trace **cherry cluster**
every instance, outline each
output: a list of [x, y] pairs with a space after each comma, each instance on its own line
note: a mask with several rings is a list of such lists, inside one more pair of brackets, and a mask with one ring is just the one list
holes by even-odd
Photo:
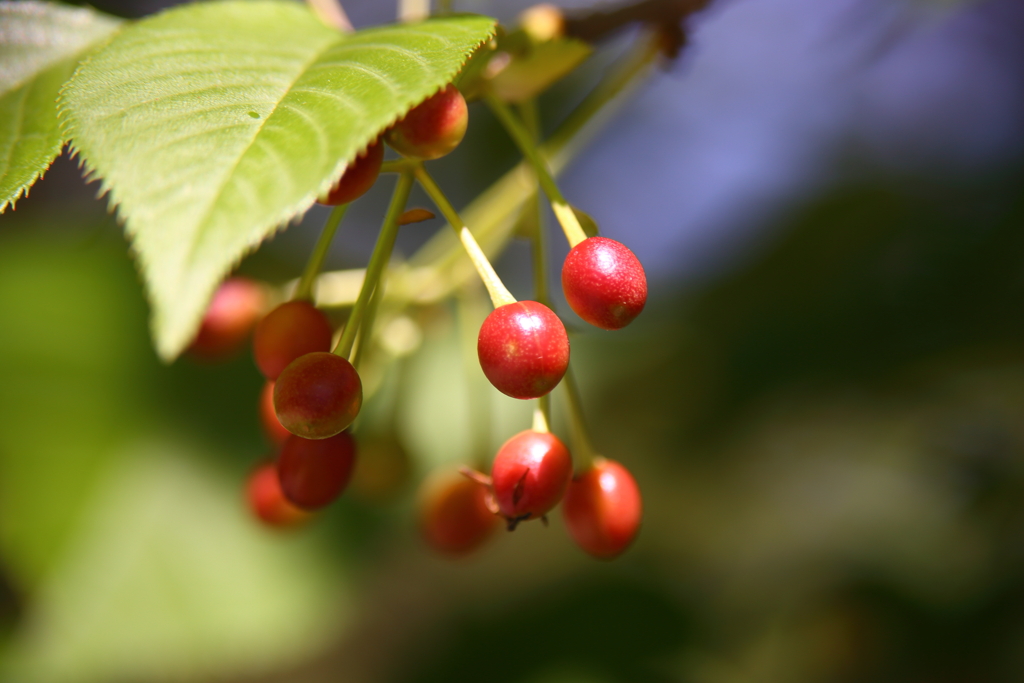
[[[468, 123], [467, 103], [457, 87], [450, 85], [412, 109], [359, 155], [320, 203], [342, 207], [363, 195], [376, 181], [384, 163], [384, 142], [403, 157], [390, 168], [404, 175], [404, 196], [396, 189], [398, 212], [402, 210], [415, 177], [458, 233], [495, 306], [480, 328], [477, 344], [480, 366], [492, 386], [516, 399], [540, 399], [532, 428], [511, 437], [497, 452], [488, 475], [464, 467], [460, 475], [429, 478], [421, 495], [421, 527], [428, 542], [442, 552], [459, 554], [479, 546], [503, 520], [509, 531], [524, 521], [544, 518], [561, 501], [564, 520], [575, 543], [592, 555], [608, 559], [622, 552], [633, 540], [641, 520], [641, 497], [635, 480], [621, 464], [590, 453], [577, 395], [570, 389], [570, 407], [579, 440], [575, 466], [569, 450], [549, 429], [550, 393], [569, 372], [570, 342], [563, 323], [546, 303], [515, 300], [501, 282], [467, 228], [423, 167], [423, 161], [442, 157], [460, 144]], [[253, 325], [253, 356], [266, 381], [260, 400], [260, 419], [278, 451], [275, 461], [257, 468], [248, 481], [248, 500], [254, 515], [271, 526], [290, 527], [302, 522], [342, 494], [351, 477], [357, 449], [351, 428], [362, 407], [363, 389], [352, 348], [357, 332], [363, 344], [369, 335], [358, 327], [368, 325], [382, 270], [394, 241], [392, 236], [382, 259], [372, 258], [358, 300], [336, 345], [330, 320], [312, 303], [308, 287], [262, 317], [263, 290], [258, 284], [238, 277], [227, 280], [215, 295], [191, 349], [197, 355], [216, 358], [243, 342]], [[568, 304], [584, 321], [608, 331], [624, 328], [643, 310], [648, 290], [643, 268], [632, 252], [618, 241], [585, 234], [513, 115], [501, 102], [488, 101], [529, 158], [572, 247], [562, 269], [562, 286]], [[401, 222], [396, 211], [389, 210], [379, 247]]]

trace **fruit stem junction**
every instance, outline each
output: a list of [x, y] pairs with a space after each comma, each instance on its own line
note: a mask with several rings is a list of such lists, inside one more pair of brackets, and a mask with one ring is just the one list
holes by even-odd
[[[380, 281], [384, 268], [389, 260], [398, 232], [398, 219], [404, 210], [413, 184], [413, 175], [407, 172], [400, 175], [397, 183], [380, 232], [369, 262], [358, 297], [334, 353], [348, 359], [359, 328], [374, 290], [381, 285]], [[369, 342], [369, 336], [365, 333], [362, 338]]]
[[533, 168], [542, 189], [546, 195], [571, 247], [575, 246], [587, 238], [575, 214], [558, 187], [549, 169], [546, 161], [539, 151], [530, 133], [509, 107], [491, 92], [484, 94], [484, 100], [512, 138]]
[[504, 285], [470, 231], [465, 225], [452, 205], [439, 187], [420, 162], [413, 166], [413, 172], [417, 180], [458, 235], [461, 242], [485, 286], [495, 308], [517, 302]]
[[315, 281], [321, 270], [331, 243], [339, 225], [348, 207], [347, 203], [336, 206], [331, 212], [320, 235], [304, 271], [293, 295], [293, 300], [312, 300], [312, 291]]

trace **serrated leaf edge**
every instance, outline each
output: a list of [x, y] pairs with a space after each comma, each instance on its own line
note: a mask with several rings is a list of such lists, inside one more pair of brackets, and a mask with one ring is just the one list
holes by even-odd
[[[119, 33], [119, 28], [101, 45], [94, 45], [79, 63], [71, 77], [62, 85], [56, 102], [62, 139], [68, 144], [71, 158], [77, 157], [87, 184], [99, 180], [101, 184], [97, 196], [98, 200], [109, 194], [108, 209], [124, 229], [129, 241], [129, 249], [151, 308], [150, 326], [157, 354], [164, 363], [171, 363], [185, 350], [201, 324], [201, 315], [197, 316], [191, 329], [168, 340], [163, 340], [159, 328], [159, 317], [155, 304], [155, 295], [145, 274], [145, 257], [135, 247], [136, 232], [127, 216], [122, 214], [116, 191], [95, 169], [75, 145], [69, 126], [65, 101], [66, 90], [92, 58]], [[464, 52], [457, 66], [440, 86], [424, 98], [410, 101], [408, 105], [362, 145], [357, 147], [353, 157], [339, 162], [334, 172], [314, 191], [262, 224], [254, 227], [263, 235], [245, 246], [236, 259], [232, 260], [215, 279], [204, 296], [204, 307], [208, 304], [221, 281], [264, 242], [286, 229], [291, 221], [304, 215], [320, 197], [327, 193], [340, 179], [348, 165], [354, 159], [385, 131], [402, 118], [413, 108], [446, 87], [456, 78], [474, 53], [493, 38], [497, 29], [497, 21], [492, 19], [493, 24], [489, 33], [472, 47]], [[314, 63], [324, 53], [320, 52], [310, 63]], [[336, 41], [326, 50], [336, 46]], [[304, 68], [299, 75], [306, 73]]]

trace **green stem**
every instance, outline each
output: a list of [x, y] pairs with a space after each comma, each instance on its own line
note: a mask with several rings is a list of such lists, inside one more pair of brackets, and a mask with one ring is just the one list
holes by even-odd
[[[552, 135], [540, 148], [540, 152], [548, 159], [553, 170], [558, 173], [579, 153], [586, 141], [610, 115], [611, 105], [646, 73], [659, 53], [661, 43], [655, 34], [639, 39], [631, 49], [559, 126]], [[528, 163], [524, 160], [478, 196], [464, 211], [474, 226], [476, 238], [486, 244], [493, 254], [510, 239], [514, 222], [509, 218], [522, 208], [527, 199], [534, 194]], [[447, 296], [454, 289], [462, 285], [466, 276], [453, 270], [452, 265], [461, 255], [462, 247], [451, 243], [449, 235], [442, 232], [437, 234], [415, 253], [409, 262], [411, 267], [452, 274], [419, 298], [424, 302], [436, 301]]]
[[572, 431], [574, 467], [577, 476], [593, 468], [595, 458], [599, 457], [591, 444], [589, 437], [583, 410], [581, 396], [570, 364], [561, 384], [565, 386], [569, 398], [570, 418]]
[[358, 339], [355, 345], [352, 360], [353, 367], [358, 371], [363, 357], [372, 341], [372, 335], [379, 303], [383, 296], [384, 285], [381, 281], [374, 289], [368, 305], [363, 317], [363, 321], [359, 328], [358, 335]]
[[484, 99], [492, 111], [513, 139], [533, 168], [541, 188], [548, 198], [554, 212], [571, 246], [575, 246], [587, 238], [570, 206], [558, 187], [545, 160], [538, 149], [528, 130], [509, 107], [492, 93], [488, 92], [484, 94]]
[[[534, 287], [536, 300], [550, 307], [547, 283], [547, 266], [544, 224], [544, 217], [540, 204], [538, 195], [534, 194], [533, 198], [528, 203], [526, 209], [534, 214], [534, 229], [531, 235], [531, 251]], [[535, 100], [531, 99], [520, 105], [525, 125], [533, 140], [538, 140], [540, 133], [540, 126], [537, 106]]]
[[312, 291], [314, 283], [321, 270], [331, 243], [339, 225], [348, 208], [348, 204], [343, 204], [335, 207], [330, 214], [320, 235], [293, 296], [294, 300], [312, 300]]
[[412, 173], [404, 173], [399, 177], [379, 235], [371, 257], [359, 295], [334, 353], [346, 358], [349, 356], [359, 328], [373, 291], [379, 284], [383, 270], [389, 260], [397, 236], [399, 215], [404, 211], [413, 183]]
[[450, 202], [422, 164], [417, 164], [412, 168], [417, 180], [458, 235], [464, 247], [486, 288], [495, 308], [512, 303], [516, 301], [504, 285], [475, 239]]
[[481, 471], [489, 471], [491, 431], [491, 403], [488, 385], [480, 369], [476, 348], [480, 326], [487, 314], [486, 303], [479, 284], [470, 280], [456, 295], [457, 305], [457, 313], [464, 372], [469, 400], [468, 412], [471, 434], [472, 460], [475, 467]]
[[411, 160], [404, 158], [383, 161], [379, 172], [384, 173], [401, 173], [410, 170], [414, 164]]

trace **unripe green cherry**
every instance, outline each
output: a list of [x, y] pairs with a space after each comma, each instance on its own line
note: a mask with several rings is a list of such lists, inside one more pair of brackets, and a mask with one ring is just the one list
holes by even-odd
[[417, 159], [428, 160], [440, 158], [455, 149], [464, 137], [468, 122], [468, 110], [465, 100], [459, 90], [453, 84], [448, 86], [412, 109], [384, 135], [386, 141], [396, 151], [404, 156]]

